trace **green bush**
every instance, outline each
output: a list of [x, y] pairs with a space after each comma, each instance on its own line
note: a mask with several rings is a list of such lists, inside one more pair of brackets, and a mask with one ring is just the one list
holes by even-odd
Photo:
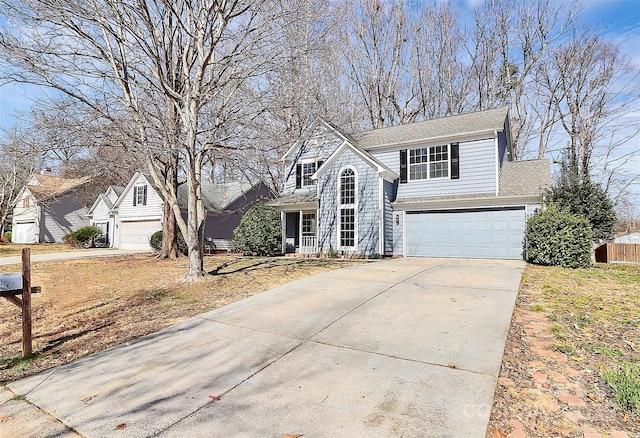
[[272, 256], [281, 253], [282, 238], [280, 214], [272, 207], [266, 206], [262, 204], [256, 204], [247, 211], [234, 231], [233, 246], [235, 250], [247, 254], [256, 254], [262, 256]]
[[[163, 236], [162, 231], [158, 231], [153, 233], [149, 240], [149, 243], [153, 250], [157, 251], [157, 252], [161, 251], [162, 245], [162, 238]], [[176, 230], [177, 234], [177, 246], [179, 252], [186, 255], [188, 252], [188, 248], [185, 240], [183, 236], [180, 231], [181, 230]]]
[[610, 369], [604, 372], [603, 378], [611, 388], [615, 399], [618, 404], [623, 410], [634, 411], [640, 408], [640, 367], [632, 363], [624, 363], [613, 369]]
[[536, 264], [576, 268], [587, 267], [591, 265], [591, 255], [592, 235], [589, 221], [584, 217], [572, 214], [565, 210], [560, 210], [554, 206], [550, 206], [538, 212], [527, 220], [525, 237], [526, 241], [526, 253], [528, 261]]
[[101, 230], [97, 227], [93, 226], [87, 226], [79, 229], [68, 234], [63, 237], [63, 241], [68, 244], [75, 247], [80, 248], [86, 248], [92, 246], [95, 239], [99, 238], [102, 234]]
[[10, 243], [12, 240], [12, 232], [10, 231], [6, 232], [5, 232], [4, 236], [7, 243]]

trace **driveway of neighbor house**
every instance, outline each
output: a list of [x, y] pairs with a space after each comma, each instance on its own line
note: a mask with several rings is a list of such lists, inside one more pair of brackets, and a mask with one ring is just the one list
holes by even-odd
[[513, 261], [410, 258], [376, 262], [336, 270], [299, 280], [191, 319], [138, 340], [10, 384], [10, 389], [83, 435], [128, 437], [239, 436], [280, 437], [287, 433], [307, 438], [323, 436], [485, 436], [504, 346], [524, 262]]
[[[40, 254], [32, 254], [30, 257], [31, 262], [41, 262], [76, 259], [82, 258], [118, 256], [148, 252], [151, 251], [137, 250], [103, 249], [92, 248], [90, 249], [82, 249], [74, 251], [48, 253]], [[0, 257], [0, 266], [5, 265], [21, 264], [21, 256], [9, 256], [5, 257]]]

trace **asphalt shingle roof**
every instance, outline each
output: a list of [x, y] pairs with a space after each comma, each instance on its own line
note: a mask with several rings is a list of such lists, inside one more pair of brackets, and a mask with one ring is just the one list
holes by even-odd
[[477, 133], [503, 130], [508, 111], [508, 106], [495, 109], [441, 118], [391, 127], [361, 132], [349, 135], [357, 145], [366, 150], [381, 146], [413, 141], [435, 139], [446, 137], [470, 135]]
[[[226, 210], [229, 205], [248, 192], [255, 184], [248, 182], [212, 183], [204, 180], [201, 184], [202, 198], [205, 210], [213, 212], [221, 212]], [[179, 186], [177, 196], [179, 205], [186, 206], [188, 197], [187, 184], [184, 183]]]
[[499, 196], [516, 196], [539, 195], [543, 189], [550, 187], [552, 182], [550, 163], [548, 159], [540, 159], [536, 160], [529, 160], [506, 162], [503, 163], [501, 180], [500, 181]]
[[91, 177], [73, 178], [63, 178], [42, 174], [34, 174], [33, 176], [37, 181], [39, 185], [27, 185], [30, 192], [37, 198], [42, 200], [49, 197], [58, 196], [83, 185], [91, 180]]
[[267, 205], [274, 206], [282, 206], [295, 205], [315, 203], [317, 202], [317, 196], [315, 192], [306, 192], [304, 193], [296, 193], [283, 196], [276, 199], [267, 203]]

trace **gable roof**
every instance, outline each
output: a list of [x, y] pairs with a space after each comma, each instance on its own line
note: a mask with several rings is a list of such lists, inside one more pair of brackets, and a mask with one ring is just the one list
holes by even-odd
[[92, 177], [72, 178], [63, 178], [42, 174], [35, 174], [31, 176], [37, 184], [28, 184], [26, 186], [36, 199], [41, 200], [51, 197], [62, 195], [83, 185], [90, 181]]
[[390, 127], [377, 129], [351, 134], [351, 136], [358, 146], [366, 150], [405, 143], [433, 140], [449, 137], [458, 137], [504, 130], [505, 123], [508, 115], [508, 106], [495, 109], [440, 118]]
[[548, 159], [538, 159], [536, 160], [510, 161], [504, 161], [502, 169], [502, 175], [500, 181], [499, 196], [521, 196], [534, 195], [539, 196], [542, 190], [551, 186], [552, 180], [550, 162]]
[[[218, 183], [212, 183], [208, 181], [201, 181], [202, 199], [205, 211], [214, 212], [223, 212], [232, 204], [240, 198], [244, 196], [255, 187], [259, 186], [263, 182], [253, 183], [245, 181], [240, 182]], [[179, 186], [177, 195], [178, 203], [182, 208], [187, 206], [188, 191], [187, 184], [184, 183]]]
[[280, 161], [284, 161], [292, 155], [294, 151], [298, 149], [303, 142], [310, 138], [310, 136], [319, 125], [323, 124], [326, 126], [339, 137], [345, 140], [349, 140], [348, 136], [344, 133], [338, 127], [322, 118], [323, 117], [318, 116], [314, 121], [304, 132], [300, 137], [285, 153], [282, 157]]
[[614, 244], [615, 243], [640, 244], [640, 232], [636, 232], [625, 235], [617, 237], [613, 239]]
[[377, 170], [379, 176], [391, 182], [398, 178], [398, 175], [381, 162], [347, 140], [342, 143], [329, 157], [319, 169], [314, 174], [311, 178], [316, 179], [328, 169], [346, 149], [350, 149], [364, 161]]

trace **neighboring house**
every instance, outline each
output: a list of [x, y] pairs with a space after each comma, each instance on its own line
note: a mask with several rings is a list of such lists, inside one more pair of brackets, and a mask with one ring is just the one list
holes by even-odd
[[640, 244], [640, 232], [634, 232], [636, 233], [632, 233], [625, 235], [617, 237], [613, 240], [614, 243], [635, 244]]
[[113, 210], [114, 205], [124, 190], [123, 186], [109, 186], [105, 193], [98, 196], [98, 197], [89, 210], [87, 214], [90, 218], [90, 224], [95, 226], [102, 231], [102, 237], [96, 242], [96, 246], [109, 247], [113, 247], [116, 225]]
[[[108, 199], [104, 198], [109, 191], [97, 199], [92, 208], [92, 223], [114, 223], [106, 226], [113, 229], [110, 239], [110, 246], [126, 249], [150, 249], [149, 240], [153, 233], [162, 230], [163, 212], [163, 200], [160, 194], [155, 190], [147, 177], [141, 173], [136, 173], [119, 195], [107, 213], [104, 207], [108, 206]], [[213, 250], [230, 250], [233, 233], [245, 211], [256, 202], [269, 197], [269, 191], [263, 183], [254, 184], [244, 183], [211, 184], [207, 182], [202, 182], [202, 196], [206, 213], [205, 238]], [[180, 185], [178, 192], [178, 202], [186, 218], [186, 186]]]
[[538, 207], [542, 188], [552, 184], [549, 160], [513, 161], [508, 112], [507, 108], [484, 111], [357, 133], [349, 135], [323, 119], [317, 119], [302, 137], [283, 155], [286, 171], [283, 194], [271, 204], [281, 211], [283, 234], [283, 252], [322, 253], [333, 251], [347, 255], [376, 255], [521, 259], [526, 217]]
[[89, 225], [87, 214], [88, 209], [86, 204], [79, 195], [79, 191], [90, 181], [90, 177], [78, 178], [61, 178], [42, 173], [44, 174], [34, 174], [17, 198], [17, 202], [13, 210], [12, 229], [12, 243], [47, 243], [62, 242], [63, 237], [70, 232]]

